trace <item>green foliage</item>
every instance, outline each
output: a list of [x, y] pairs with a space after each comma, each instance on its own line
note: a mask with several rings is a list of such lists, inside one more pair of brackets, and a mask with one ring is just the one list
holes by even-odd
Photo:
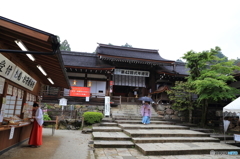
[[175, 87], [171, 87], [171, 90], [168, 90], [167, 93], [168, 94], [170, 99], [173, 103], [171, 108], [175, 110], [182, 111], [183, 111], [187, 110], [188, 112], [189, 118], [189, 122], [192, 122], [192, 111], [196, 106], [197, 108], [198, 104], [196, 101], [196, 95], [193, 89], [192, 90], [189, 82], [177, 81], [175, 83]]
[[184, 62], [180, 59], [177, 59], [176, 62], [180, 62], [182, 63]]
[[189, 75], [187, 78], [189, 83], [194, 91], [198, 96], [198, 102], [201, 102], [203, 104], [203, 108], [201, 125], [204, 126], [206, 117], [207, 109], [209, 101], [219, 101], [225, 99], [235, 99], [236, 95], [240, 93], [238, 89], [229, 86], [227, 83], [235, 81], [234, 77], [233, 75], [234, 71], [240, 70], [240, 67], [234, 65], [234, 60], [226, 60], [226, 58], [218, 58], [216, 55], [222, 50], [218, 47], [214, 48], [216, 49], [211, 49], [206, 51], [198, 52], [190, 51], [185, 54], [184, 55], [183, 59], [185, 59], [187, 63], [186, 65], [189, 69]]
[[193, 110], [193, 107], [198, 105], [194, 102], [193, 96], [196, 94], [194, 94], [194, 90], [192, 90], [188, 82], [178, 81], [175, 82], [175, 87], [172, 87], [171, 90], [168, 90], [167, 93], [168, 94], [171, 101], [173, 101], [172, 108], [175, 110], [181, 111], [188, 110]]
[[132, 45], [129, 45], [127, 42], [124, 46], [123, 44], [122, 47], [131, 47], [132, 49]]
[[63, 51], [71, 51], [70, 45], [69, 44], [67, 40], [65, 40], [61, 43], [60, 48], [60, 50]]
[[57, 39], [60, 44], [60, 50], [63, 51], [71, 51], [71, 49], [69, 44], [67, 40], [64, 40], [62, 43], [59, 36], [57, 36]]
[[102, 120], [103, 116], [103, 114], [98, 112], [86, 112], [83, 114], [84, 120], [87, 124], [91, 124], [98, 123]]
[[55, 107], [50, 105], [46, 103], [44, 103], [44, 107], [46, 107], [48, 109], [55, 109]]
[[46, 121], [51, 120], [51, 119], [47, 113], [46, 112], [43, 116], [44, 121]]

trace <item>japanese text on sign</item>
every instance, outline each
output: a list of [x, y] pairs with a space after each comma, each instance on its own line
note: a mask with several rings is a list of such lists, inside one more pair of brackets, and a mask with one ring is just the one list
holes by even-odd
[[149, 71], [134, 70], [119, 69], [115, 69], [114, 72], [114, 74], [121, 75], [137, 76], [147, 77], [149, 77], [150, 74]]
[[72, 86], [70, 92], [70, 96], [87, 97], [90, 97], [90, 87], [78, 87]]

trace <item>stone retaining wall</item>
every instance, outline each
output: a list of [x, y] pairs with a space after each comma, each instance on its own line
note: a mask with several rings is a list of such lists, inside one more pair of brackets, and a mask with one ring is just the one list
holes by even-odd
[[153, 104], [153, 107], [159, 116], [159, 117], [163, 117], [161, 118], [168, 120], [172, 120], [187, 121], [186, 112], [178, 111], [174, 111], [176, 110], [171, 109], [171, 104]]

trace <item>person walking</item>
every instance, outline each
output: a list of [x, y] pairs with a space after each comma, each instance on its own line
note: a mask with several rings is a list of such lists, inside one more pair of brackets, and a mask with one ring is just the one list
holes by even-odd
[[150, 124], [151, 111], [150, 106], [150, 102], [146, 101], [145, 101], [141, 108], [142, 122], [144, 124]]
[[34, 119], [32, 129], [29, 140], [28, 144], [32, 147], [36, 148], [42, 145], [42, 131], [43, 117], [43, 113], [41, 108], [39, 108], [39, 104], [36, 102], [34, 102], [33, 107], [32, 118]]

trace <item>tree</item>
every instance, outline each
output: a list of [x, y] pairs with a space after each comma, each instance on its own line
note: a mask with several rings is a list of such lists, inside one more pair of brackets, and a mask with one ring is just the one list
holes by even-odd
[[60, 37], [58, 35], [57, 37], [58, 41], [60, 44], [60, 50], [63, 51], [71, 51], [70, 45], [69, 45], [67, 40], [65, 40], [61, 43]]
[[234, 61], [234, 64], [238, 66], [240, 66], [240, 59], [238, 57], [237, 60]]
[[175, 87], [172, 87], [171, 90], [168, 90], [167, 93], [168, 94], [171, 101], [173, 101], [172, 108], [173, 109], [179, 111], [183, 111], [187, 110], [189, 115], [189, 119], [188, 117], [190, 124], [192, 121], [192, 111], [194, 108], [194, 107], [198, 106], [197, 102], [194, 99], [194, 94], [195, 96], [194, 90], [191, 89], [191, 87], [188, 82], [178, 81], [175, 82]]
[[124, 46], [123, 44], [122, 47], [131, 47], [132, 49], [132, 45], [129, 45], [127, 42]]
[[60, 50], [63, 51], [71, 51], [70, 45], [69, 45], [67, 40], [65, 40], [61, 43]]
[[176, 62], [180, 62], [182, 63], [184, 62], [180, 59], [177, 59]]
[[209, 102], [213, 101], [217, 101], [227, 99], [235, 99], [236, 95], [240, 93], [238, 89], [228, 86], [227, 82], [235, 81], [233, 74], [232, 76], [234, 70], [240, 70], [240, 67], [234, 65], [234, 60], [225, 61], [225, 58], [219, 58], [215, 55], [219, 52], [220, 48], [216, 47], [216, 48], [209, 51], [204, 51], [197, 53], [193, 51], [188, 51], [190, 52], [185, 53], [183, 59], [187, 60], [186, 61], [186, 65], [189, 69], [189, 75], [187, 79], [191, 87], [198, 96], [197, 101], [202, 104], [202, 111], [201, 126], [205, 126], [207, 111]]

